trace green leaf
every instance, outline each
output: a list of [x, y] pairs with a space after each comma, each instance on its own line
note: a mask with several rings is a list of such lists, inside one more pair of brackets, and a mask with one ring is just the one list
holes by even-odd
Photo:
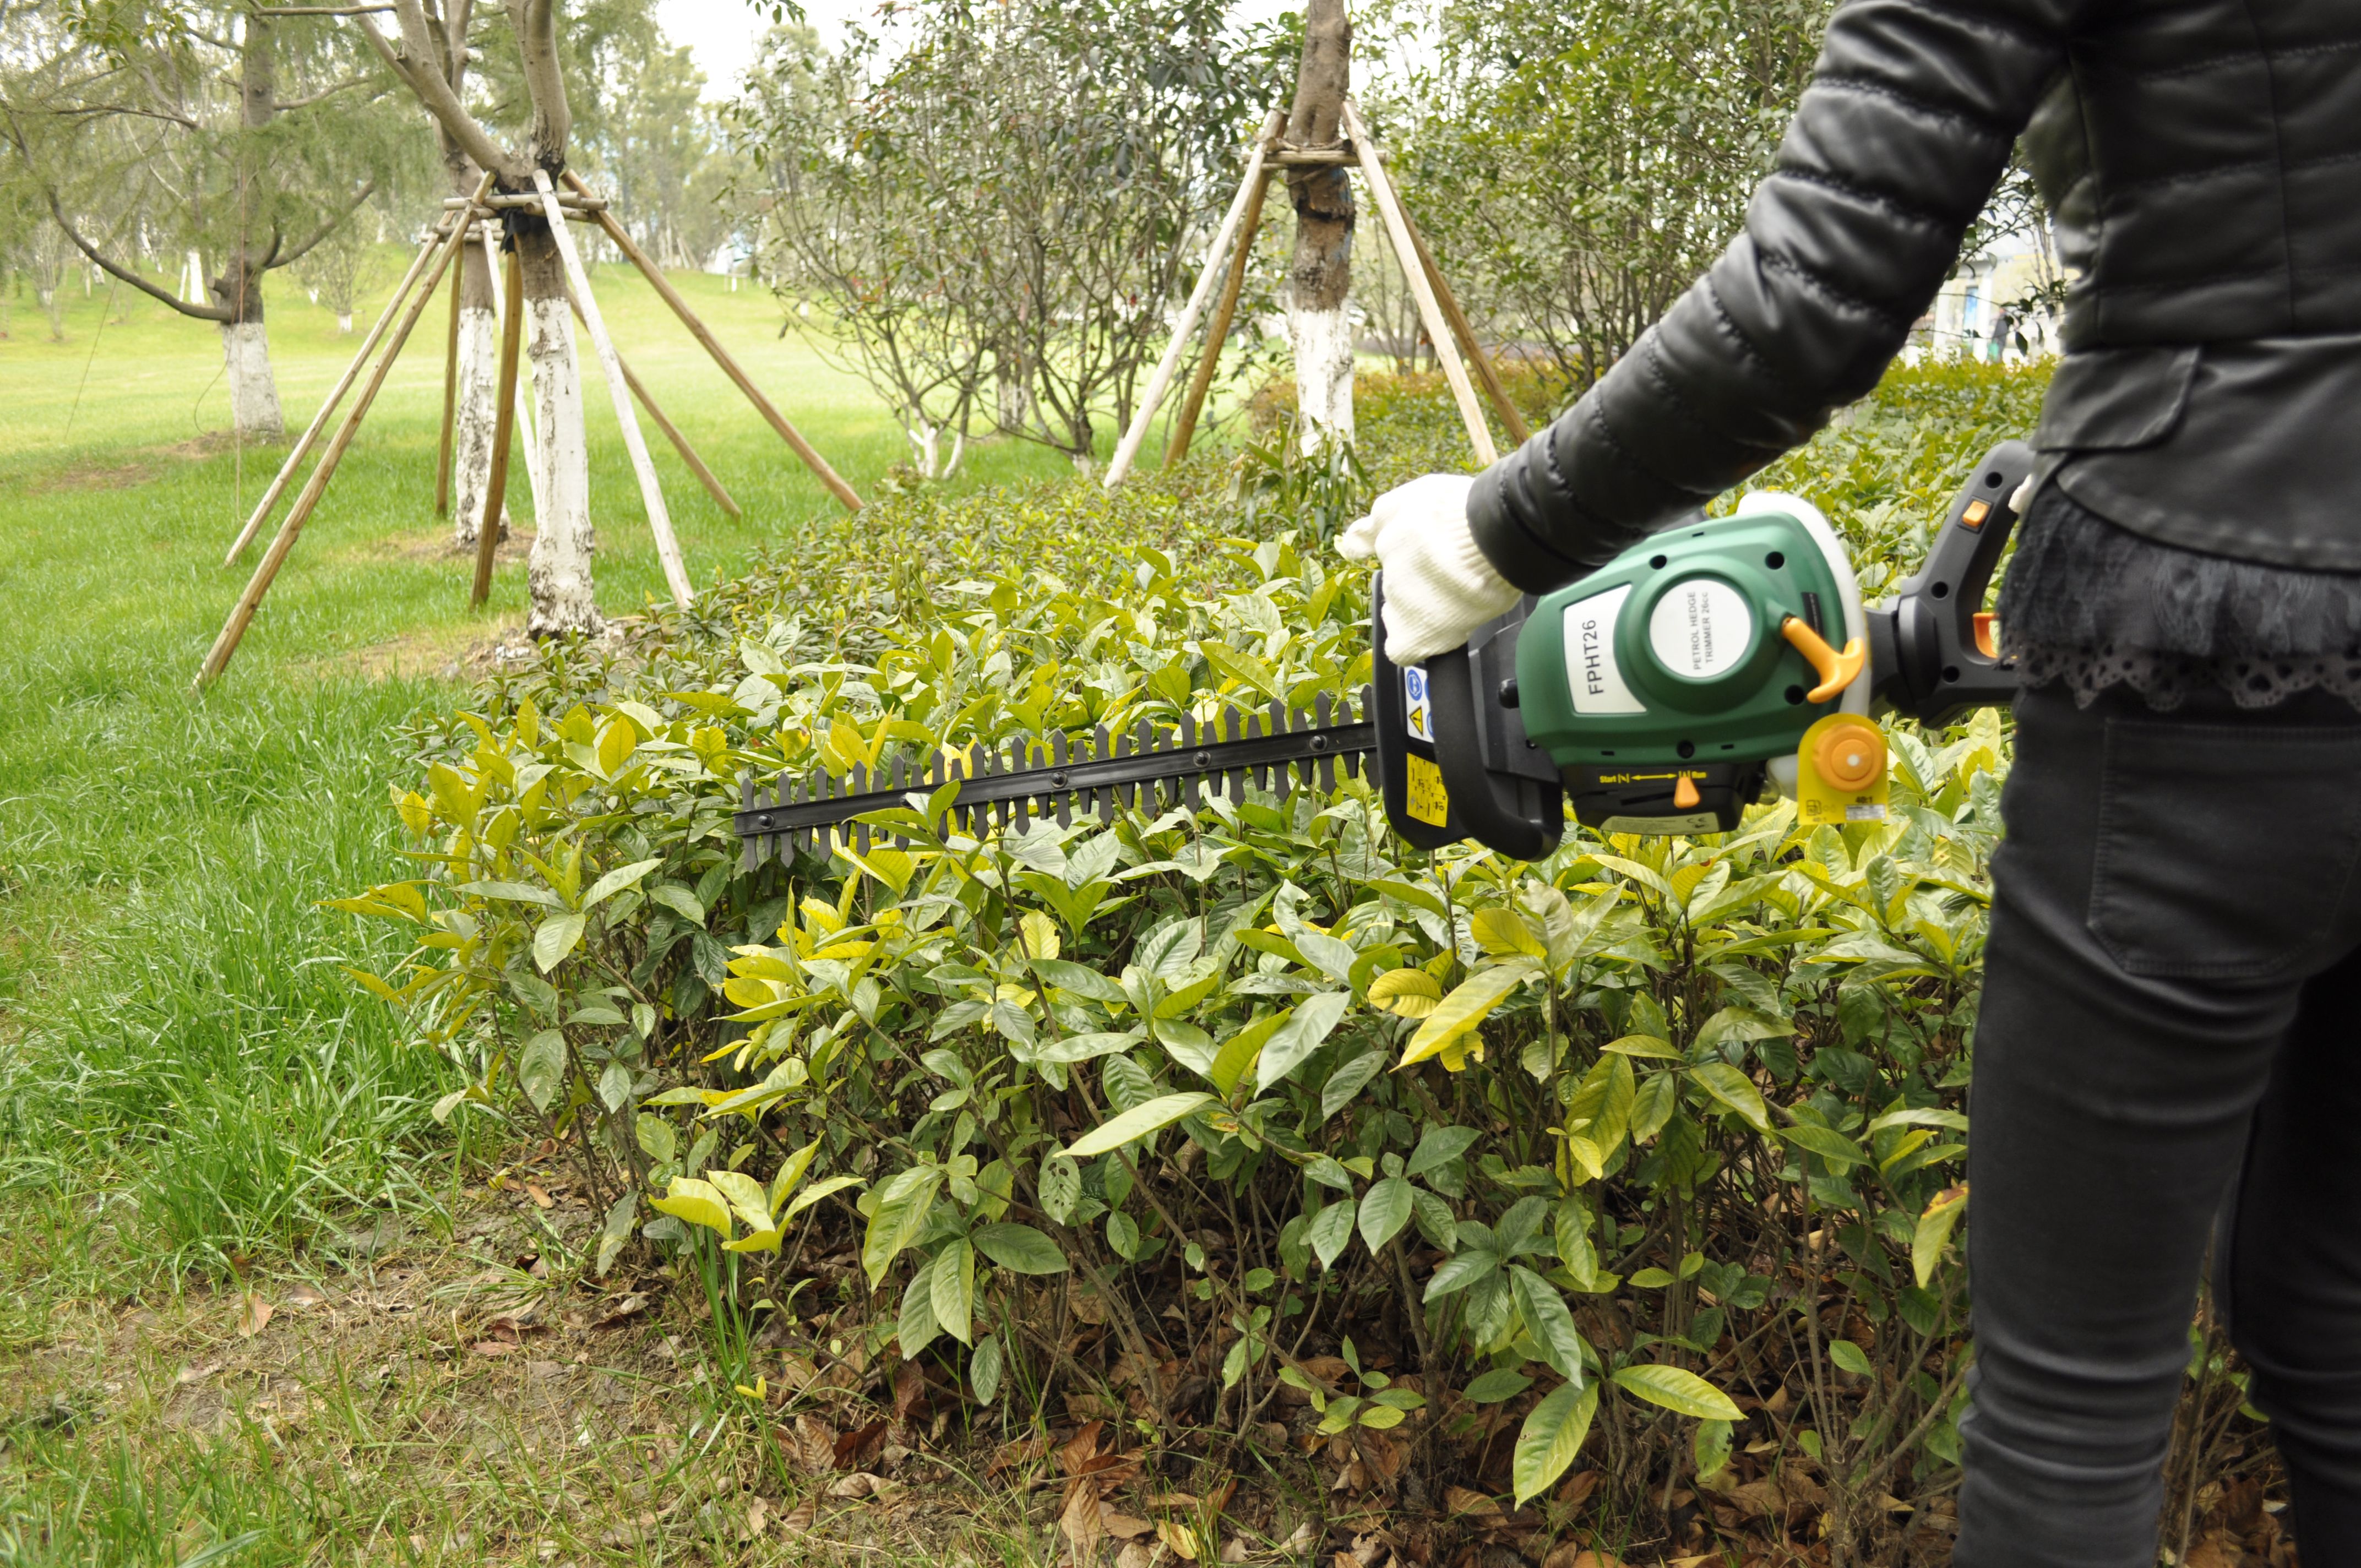
[[551, 1028], [535, 1034], [527, 1043], [517, 1063], [518, 1085], [539, 1112], [546, 1113], [561, 1089], [568, 1059], [566, 1042], [561, 1031]]
[[1699, 1424], [1694, 1441], [1697, 1476], [1701, 1479], [1708, 1479], [1722, 1471], [1728, 1464], [1732, 1450], [1732, 1423], [1721, 1420], [1706, 1420]]
[[1252, 1021], [1224, 1041], [1205, 1075], [1224, 1096], [1230, 1096], [1274, 1035], [1290, 1020], [1290, 1013], [1273, 1013]]
[[1050, 1237], [1032, 1226], [1016, 1223], [999, 1223], [979, 1227], [970, 1237], [976, 1248], [993, 1262], [1014, 1272], [1028, 1275], [1052, 1275], [1067, 1272], [1071, 1263]]
[[1619, 1369], [1611, 1375], [1618, 1386], [1639, 1398], [1680, 1414], [1708, 1420], [1739, 1421], [1744, 1417], [1727, 1395], [1700, 1376], [1683, 1368], [1662, 1365], [1631, 1365]]
[[1312, 1219], [1306, 1231], [1307, 1240], [1323, 1266], [1332, 1266], [1347, 1247], [1353, 1233], [1355, 1213], [1353, 1204], [1339, 1201], [1324, 1208]]
[[1317, 993], [1302, 1002], [1263, 1047], [1256, 1067], [1257, 1091], [1267, 1091], [1271, 1086], [1285, 1080], [1319, 1048], [1349, 1008], [1353, 1000], [1349, 991]]
[[1758, 1131], [1769, 1135], [1773, 1130], [1764, 1100], [1752, 1081], [1736, 1067], [1717, 1060], [1689, 1069], [1689, 1076], [1722, 1104], [1737, 1113]]
[[1862, 1376], [1873, 1376], [1873, 1369], [1866, 1354], [1859, 1345], [1850, 1340], [1839, 1339], [1831, 1342], [1828, 1347], [1829, 1359], [1838, 1368], [1853, 1375]]
[[1452, 1255], [1431, 1277], [1422, 1299], [1430, 1302], [1465, 1288], [1492, 1275], [1499, 1267], [1499, 1255], [1488, 1247], [1468, 1246]]
[[1339, 984], [1349, 985], [1351, 970], [1359, 955], [1350, 945], [1340, 939], [1306, 927], [1293, 934], [1292, 939], [1297, 948], [1312, 966]]
[[1124, 1050], [1142, 1041], [1146, 1036], [1140, 1029], [1118, 1032], [1094, 1032], [1069, 1036], [1035, 1047], [1027, 1059], [1037, 1062], [1072, 1064], [1093, 1059]]
[[780, 1223], [784, 1223], [833, 1193], [850, 1188], [863, 1185], [863, 1179], [848, 1174], [827, 1179], [804, 1189], [794, 1195], [779, 1216]]
[[634, 884], [663, 861], [660, 858], [644, 860], [610, 871], [597, 881], [584, 899], [582, 907], [586, 910], [595, 906], [614, 894]]
[[1873, 1136], [1878, 1133], [1895, 1126], [1909, 1125], [1933, 1126], [1966, 1133], [1970, 1127], [1969, 1117], [1958, 1113], [1939, 1108], [1906, 1108], [1888, 1112], [1872, 1120], [1863, 1130], [1863, 1136]]
[[651, 901], [671, 909], [692, 926], [700, 927], [704, 925], [707, 912], [691, 890], [675, 883], [664, 883], [650, 891], [648, 896]]
[[1003, 1348], [996, 1332], [986, 1334], [976, 1343], [969, 1365], [969, 1379], [976, 1400], [979, 1404], [988, 1406], [994, 1402], [1000, 1388], [1005, 1363]]
[[1533, 970], [1528, 961], [1498, 964], [1478, 971], [1453, 990], [1422, 1024], [1397, 1067], [1409, 1067], [1437, 1056], [1462, 1036], [1475, 1030]]
[[770, 1228], [771, 1221], [767, 1193], [761, 1183], [741, 1171], [715, 1168], [708, 1173], [707, 1180], [727, 1199], [741, 1221], [751, 1229], [759, 1231]]
[[1725, 1008], [1709, 1018], [1697, 1033], [1696, 1044], [1702, 1048], [1718, 1048], [1726, 1044], [1791, 1036], [1795, 1033], [1792, 1023], [1740, 1004]]
[[873, 1290], [900, 1252], [914, 1243], [923, 1231], [937, 1190], [944, 1178], [939, 1167], [916, 1166], [896, 1174], [878, 1190], [863, 1243], [862, 1264]]
[[936, 1255], [926, 1271], [930, 1277], [928, 1299], [935, 1320], [950, 1336], [965, 1344], [972, 1343], [974, 1261], [974, 1247], [963, 1237], [948, 1244]]
[[1682, 1053], [1661, 1036], [1635, 1034], [1620, 1037], [1603, 1046], [1602, 1050], [1630, 1057], [1655, 1059], [1683, 1060]]
[[1160, 1096], [1127, 1110], [1089, 1133], [1063, 1152], [1077, 1159], [1104, 1154], [1151, 1135], [1217, 1101], [1213, 1095], [1195, 1091]]
[[1598, 1403], [1598, 1385], [1568, 1383], [1554, 1390], [1530, 1413], [1519, 1433], [1512, 1459], [1512, 1479], [1519, 1507], [1551, 1487], [1574, 1462], [1590, 1428]]
[[1382, 1047], [1367, 1051], [1338, 1067], [1330, 1076], [1321, 1092], [1320, 1121], [1323, 1123], [1350, 1102], [1354, 1096], [1383, 1069], [1388, 1053]]
[[1853, 1141], [1833, 1129], [1808, 1123], [1800, 1123], [1794, 1126], [1779, 1130], [1778, 1136], [1837, 1167], [1867, 1163], [1867, 1157]]
[[1462, 1397], [1469, 1402], [1478, 1404], [1500, 1403], [1513, 1398], [1531, 1386], [1532, 1380], [1513, 1368], [1498, 1368], [1477, 1376], [1463, 1391]]
[[1944, 1190], [1932, 1201], [1916, 1225], [1912, 1246], [1913, 1269], [1918, 1286], [1924, 1289], [1940, 1263], [1943, 1251], [1969, 1202], [1969, 1189], [1963, 1185]]
[[1411, 1177], [1422, 1176], [1444, 1166], [1460, 1157], [1481, 1135], [1478, 1130], [1463, 1126], [1430, 1125], [1425, 1130], [1409, 1159], [1404, 1173]]
[[1586, 1346], [1558, 1290], [1532, 1270], [1520, 1265], [1509, 1269], [1512, 1298], [1527, 1329], [1546, 1362], [1571, 1384], [1579, 1385], [1585, 1381], [1583, 1353]]
[[1413, 1209], [1413, 1190], [1409, 1181], [1399, 1178], [1385, 1178], [1373, 1183], [1359, 1203], [1358, 1226], [1365, 1242], [1374, 1256], [1408, 1224]]
[[533, 943], [533, 953], [537, 967], [546, 974], [569, 954], [580, 941], [584, 932], [586, 917], [579, 910], [554, 914], [544, 920], [536, 930]]
[[896, 1335], [904, 1360], [913, 1359], [941, 1332], [940, 1327], [933, 1312], [930, 1298], [933, 1270], [928, 1266], [916, 1270], [903, 1295], [899, 1310]]

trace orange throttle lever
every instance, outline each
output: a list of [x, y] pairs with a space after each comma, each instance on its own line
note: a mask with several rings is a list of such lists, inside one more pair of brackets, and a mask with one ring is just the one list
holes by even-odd
[[1850, 639], [1840, 653], [1834, 649], [1801, 618], [1789, 613], [1781, 620], [1781, 635], [1806, 659], [1822, 681], [1806, 695], [1811, 703], [1826, 702], [1838, 696], [1858, 678], [1866, 662], [1866, 651], [1861, 638]]

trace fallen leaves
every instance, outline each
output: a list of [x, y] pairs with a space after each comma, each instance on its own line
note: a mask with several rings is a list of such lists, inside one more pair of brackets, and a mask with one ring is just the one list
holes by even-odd
[[277, 1308], [252, 1289], [242, 1293], [242, 1306], [236, 1327], [238, 1337], [250, 1339], [261, 1332], [275, 1314]]

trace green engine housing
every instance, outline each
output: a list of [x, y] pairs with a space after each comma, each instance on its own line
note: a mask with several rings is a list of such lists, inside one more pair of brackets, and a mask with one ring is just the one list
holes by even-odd
[[1784, 617], [1795, 614], [1835, 648], [1860, 632], [1848, 622], [1861, 614], [1850, 571], [1832, 531], [1806, 504], [1768, 495], [1750, 499], [1763, 510], [1686, 523], [1650, 536], [1576, 584], [1543, 598], [1525, 624], [1517, 646], [1518, 706], [1524, 730], [1570, 776], [1649, 765], [1756, 763], [1795, 750], [1809, 725], [1839, 706], [1843, 694], [1815, 705], [1806, 696], [1821, 678], [1780, 630]]

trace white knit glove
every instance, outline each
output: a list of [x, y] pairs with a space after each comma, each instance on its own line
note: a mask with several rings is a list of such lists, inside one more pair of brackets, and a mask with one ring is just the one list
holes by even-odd
[[1466, 510], [1473, 478], [1465, 475], [1431, 474], [1378, 496], [1367, 515], [1357, 520], [1337, 539], [1338, 553], [1354, 561], [1377, 557], [1385, 573], [1383, 614], [1387, 657], [1399, 665], [1411, 664], [1464, 644], [1476, 627], [1514, 608], [1521, 591], [1496, 573], [1473, 539]]

